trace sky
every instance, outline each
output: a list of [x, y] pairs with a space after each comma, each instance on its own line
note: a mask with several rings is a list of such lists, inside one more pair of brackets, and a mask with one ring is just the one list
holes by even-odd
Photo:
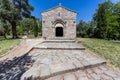
[[[77, 17], [77, 22], [78, 24], [80, 20], [82, 20], [86, 22], [90, 21], [92, 19], [93, 15], [96, 11], [97, 7], [98, 9], [98, 4], [102, 3], [107, 0], [30, 0], [30, 4], [33, 6], [34, 6], [35, 9], [34, 10], [32, 13], [33, 17], [34, 15], [35, 17], [41, 19], [39, 20], [43, 19], [41, 17], [41, 12], [43, 12], [47, 10], [55, 7], [59, 5], [60, 2], [61, 4], [61, 5], [67, 8], [77, 12], [79, 13]], [[120, 0], [110, 0], [114, 3], [115, 3], [119, 1], [120, 1]]]

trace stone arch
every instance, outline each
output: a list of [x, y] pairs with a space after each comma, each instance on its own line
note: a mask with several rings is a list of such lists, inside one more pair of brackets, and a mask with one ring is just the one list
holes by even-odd
[[61, 19], [56, 19], [53, 24], [54, 24], [54, 27], [56, 27], [56, 25], [60, 24], [61, 25], [62, 23], [62, 27], [66, 27], [65, 26], [66, 23]]
[[65, 22], [61, 19], [56, 19], [53, 24], [53, 25], [55, 29], [55, 37], [63, 37], [64, 33], [65, 26]]
[[63, 29], [64, 25], [60, 23], [58, 23], [55, 25], [55, 29], [57, 27], [62, 27]]

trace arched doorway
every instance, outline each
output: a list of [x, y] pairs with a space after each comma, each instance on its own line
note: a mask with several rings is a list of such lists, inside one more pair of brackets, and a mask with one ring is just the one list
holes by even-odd
[[54, 22], [55, 26], [55, 37], [63, 37], [64, 35], [64, 22], [61, 20], [57, 20]]
[[63, 37], [63, 28], [61, 27], [56, 27], [56, 37]]

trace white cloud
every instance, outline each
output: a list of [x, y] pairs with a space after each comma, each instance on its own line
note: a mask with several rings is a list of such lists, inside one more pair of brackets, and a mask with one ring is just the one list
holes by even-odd
[[119, 1], [120, 1], [120, 0], [111, 0], [113, 3], [117, 3]]

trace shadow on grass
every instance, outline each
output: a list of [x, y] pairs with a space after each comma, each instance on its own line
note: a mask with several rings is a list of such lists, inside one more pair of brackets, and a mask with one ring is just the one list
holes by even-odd
[[31, 67], [34, 61], [30, 58], [32, 57], [27, 54], [24, 55], [20, 57], [17, 57], [12, 60], [10, 60], [6, 62], [5, 61], [1, 62], [0, 63], [0, 80], [20, 80], [20, 78], [24, 72], [26, 72], [29, 68], [30, 65]]

